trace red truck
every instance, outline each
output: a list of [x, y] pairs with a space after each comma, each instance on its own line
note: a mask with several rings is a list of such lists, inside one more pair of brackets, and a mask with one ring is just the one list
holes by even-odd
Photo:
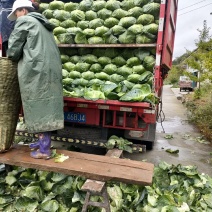
[[[102, 100], [92, 101], [81, 98], [76, 98], [64, 97], [64, 118], [66, 125], [65, 135], [74, 139], [76, 143], [82, 143], [91, 142], [97, 146], [101, 146], [102, 142], [106, 142], [110, 135], [114, 135], [121, 136], [133, 141], [138, 144], [146, 144], [151, 148], [155, 140], [157, 119], [161, 109], [160, 105], [161, 101], [163, 86], [163, 81], [172, 65], [172, 58], [176, 26], [178, 0], [161, 0], [160, 9], [158, 34], [156, 43], [146, 44], [101, 44], [96, 45], [80, 44], [58, 44], [59, 48], [123, 48], [127, 49], [134, 48], [145, 48], [154, 47], [156, 50], [156, 62], [154, 68], [153, 90], [156, 96], [160, 99], [159, 103], [154, 106], [146, 102], [123, 102], [116, 100]], [[0, 50], [2, 50], [2, 45], [0, 40]], [[48, 3], [52, 1], [41, 1]], [[69, 140], [66, 140], [73, 142], [73, 139]]]
[[189, 91], [193, 91], [192, 82], [189, 77], [185, 76], [180, 76], [179, 81], [180, 92], [184, 90], [184, 91], [188, 90]]

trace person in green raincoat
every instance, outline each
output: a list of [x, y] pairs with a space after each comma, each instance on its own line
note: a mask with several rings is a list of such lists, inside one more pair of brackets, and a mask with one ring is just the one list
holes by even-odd
[[16, 0], [13, 5], [12, 12], [7, 16], [10, 21], [16, 20], [14, 28], [9, 38], [7, 56], [12, 60], [18, 62], [18, 76], [21, 94], [23, 108], [26, 127], [29, 133], [40, 133], [38, 142], [31, 144], [29, 148], [36, 148], [39, 150], [31, 152], [31, 156], [35, 158], [45, 158], [50, 156], [51, 136], [51, 131], [62, 129], [64, 126], [63, 99], [62, 80], [62, 68], [60, 54], [52, 33], [53, 27], [44, 16], [34, 11], [31, 0]]

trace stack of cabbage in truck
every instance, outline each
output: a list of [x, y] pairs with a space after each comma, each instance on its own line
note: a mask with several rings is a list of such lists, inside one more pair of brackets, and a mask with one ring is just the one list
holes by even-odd
[[175, 32], [177, 6], [178, 0], [125, 0], [121, 1], [113, 0], [84, 0], [80, 1], [41, 1], [40, 7], [40, 11], [55, 27], [53, 32], [61, 52], [61, 58], [63, 66], [64, 104], [64, 113], [69, 136], [81, 139], [92, 139], [98, 142], [103, 140], [107, 140], [110, 135], [117, 135], [130, 139], [140, 141], [149, 141], [152, 145], [155, 139], [156, 124], [162, 92], [163, 80], [171, 66]]

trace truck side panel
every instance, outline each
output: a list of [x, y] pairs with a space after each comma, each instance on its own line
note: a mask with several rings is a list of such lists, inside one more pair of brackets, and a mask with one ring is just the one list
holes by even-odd
[[161, 66], [163, 66], [168, 69], [170, 69], [172, 64], [172, 57], [174, 46], [175, 33], [176, 29], [177, 10], [178, 0], [167, 0], [166, 9], [165, 19], [166, 19], [165, 23], [163, 43], [162, 58], [161, 62]]
[[[139, 140], [154, 141], [155, 135], [157, 112], [157, 107], [145, 102], [124, 102], [109, 100], [108, 101], [104, 100], [90, 101], [79, 98], [74, 98], [64, 97], [65, 106], [64, 111], [65, 117], [65, 121], [74, 126], [87, 126], [105, 129], [113, 129], [117, 131], [125, 131], [126, 137]], [[154, 82], [153, 89], [157, 97], [160, 97], [162, 93], [163, 80], [171, 67], [172, 63], [172, 57], [174, 45], [175, 32], [176, 28], [177, 10], [178, 0], [161, 0], [159, 20], [159, 27], [157, 39], [156, 47], [156, 63], [154, 69]], [[44, 0], [41, 2], [51, 2], [51, 0]], [[137, 48], [135, 44], [133, 44], [132, 48]], [[81, 2], [77, 0], [73, 2]], [[1, 52], [1, 45], [0, 50]]]
[[[135, 103], [127, 102], [128, 106], [122, 111], [122, 107], [123, 102], [106, 100], [103, 105], [99, 105], [100, 101], [86, 103], [85, 99], [82, 105], [81, 99], [65, 98], [65, 101], [69, 107], [72, 106], [72, 110], [76, 113], [80, 112], [85, 114], [89, 113], [94, 115], [98, 109], [98, 113], [97, 120], [95, 117], [91, 120], [87, 117], [85, 124], [107, 128], [111, 128], [116, 129], [125, 130], [125, 137], [140, 140], [145, 140], [153, 142], [155, 138], [156, 121], [157, 113], [157, 107], [152, 107], [149, 103], [149, 107], [144, 107], [144, 103]], [[171, 67], [172, 63], [172, 57], [174, 45], [175, 32], [177, 12], [177, 6], [178, 0], [162, 0], [160, 8], [158, 37], [156, 45], [156, 62], [154, 70], [154, 90], [157, 96], [160, 97], [162, 93], [163, 80], [168, 71]], [[75, 106], [72, 104], [77, 102], [79, 103]], [[71, 110], [67, 108], [67, 112]], [[78, 122], [78, 124], [84, 124], [82, 123]]]
[[155, 77], [154, 88], [156, 93], [158, 97], [160, 97], [162, 93], [163, 80], [170, 69], [172, 64], [172, 58], [174, 47], [174, 41], [176, 28], [177, 10], [178, 0], [162, 0], [161, 3], [160, 9], [159, 24], [158, 36], [157, 41], [156, 56], [155, 73]]

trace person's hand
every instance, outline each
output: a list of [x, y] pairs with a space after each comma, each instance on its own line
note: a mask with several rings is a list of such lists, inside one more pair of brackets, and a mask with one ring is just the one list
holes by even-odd
[[32, 1], [32, 4], [36, 11], [39, 10], [39, 3], [34, 1]]

